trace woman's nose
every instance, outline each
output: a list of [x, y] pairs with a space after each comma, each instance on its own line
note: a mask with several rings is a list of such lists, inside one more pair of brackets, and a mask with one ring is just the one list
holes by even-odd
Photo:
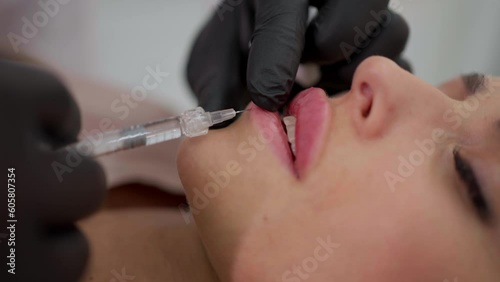
[[440, 99], [436, 93], [438, 90], [422, 81], [401, 68], [391, 60], [381, 57], [370, 57], [360, 64], [355, 73], [351, 89], [351, 113], [355, 128], [363, 138], [377, 138], [382, 136], [397, 124], [409, 119], [417, 120], [418, 116], [430, 113], [425, 108], [425, 101], [432, 102], [434, 98]]

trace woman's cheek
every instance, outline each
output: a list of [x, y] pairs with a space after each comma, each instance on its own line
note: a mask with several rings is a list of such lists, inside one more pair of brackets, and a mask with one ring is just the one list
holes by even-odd
[[186, 140], [182, 142], [177, 155], [177, 167], [179, 175], [183, 184], [185, 188], [191, 186], [195, 180], [201, 168], [200, 165], [199, 160], [196, 156], [199, 152], [199, 151], [192, 140]]
[[222, 156], [217, 156], [213, 153], [218, 150], [213, 146], [214, 144], [211, 134], [206, 136], [203, 136], [184, 140], [180, 147], [177, 157], [177, 168], [183, 185], [188, 195], [196, 187], [202, 187], [209, 181], [210, 171], [218, 171]]

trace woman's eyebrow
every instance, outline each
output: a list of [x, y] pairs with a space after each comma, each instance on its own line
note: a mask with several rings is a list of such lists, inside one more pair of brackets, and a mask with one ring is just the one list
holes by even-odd
[[478, 92], [484, 88], [485, 88], [486, 80], [486, 75], [479, 73], [472, 73], [470, 74], [462, 75], [461, 77], [463, 81], [466, 88], [470, 95], [472, 95]]

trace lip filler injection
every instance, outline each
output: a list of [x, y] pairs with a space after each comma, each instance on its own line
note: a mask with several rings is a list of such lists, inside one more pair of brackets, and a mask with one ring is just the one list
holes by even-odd
[[209, 127], [234, 118], [243, 111], [236, 111], [233, 109], [227, 109], [211, 112], [206, 112], [202, 107], [197, 108], [183, 112], [181, 115], [130, 127], [122, 129], [110, 131], [95, 135], [91, 138], [87, 138], [64, 148], [61, 150], [75, 150], [81, 154], [87, 156], [95, 157], [104, 155], [119, 151], [126, 150], [138, 147], [147, 146], [180, 138], [181, 136], [194, 137], [204, 135], [208, 133]]

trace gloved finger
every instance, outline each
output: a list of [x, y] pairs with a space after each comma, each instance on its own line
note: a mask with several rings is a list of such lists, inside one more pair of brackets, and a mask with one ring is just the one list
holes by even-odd
[[370, 29], [374, 29], [378, 26], [384, 24], [389, 14], [388, 5], [389, 0], [375, 0], [371, 1], [359, 0], [339, 1], [341, 0], [329, 0], [319, 7], [318, 13], [309, 26], [306, 35], [306, 44], [303, 61], [308, 61], [317, 62], [323, 64], [332, 64], [345, 59], [345, 46], [356, 46], [364, 43], [362, 38], [360, 38], [359, 33], [366, 33], [366, 28], [370, 34]]
[[59, 269], [58, 271], [54, 271], [54, 277], [59, 278], [52, 281], [77, 281], [85, 269], [89, 255], [89, 245], [83, 233], [74, 226], [70, 225], [63, 228], [57, 228], [49, 231], [47, 243], [45, 246], [46, 251], [48, 254], [47, 261], [57, 261], [64, 262], [64, 270]]
[[81, 127], [80, 111], [75, 101], [64, 85], [56, 80], [54, 80], [50, 88], [42, 89], [37, 94], [42, 100], [38, 109], [38, 117], [39, 125], [50, 139], [55, 149], [62, 146], [76, 141]]
[[95, 161], [82, 155], [84, 152], [62, 150], [55, 152], [47, 152], [42, 156], [43, 160], [41, 170], [32, 178], [47, 181], [47, 183], [39, 183], [39, 189], [33, 189], [33, 197], [37, 197], [41, 200], [35, 206], [38, 210], [39, 219], [44, 223], [58, 225], [73, 222], [82, 218], [90, 214], [98, 209], [104, 199], [106, 188], [105, 174], [99, 164]]
[[[391, 12], [391, 19], [388, 26], [382, 30], [378, 36], [368, 39], [367, 46], [364, 48], [359, 48], [354, 51], [355, 53], [344, 67], [342, 67], [338, 73], [339, 77], [344, 80], [350, 80], [352, 77], [358, 65], [368, 57], [376, 55], [387, 57], [392, 59], [398, 57], [403, 51], [406, 45], [409, 30], [408, 26], [403, 18], [397, 14]], [[387, 44], [387, 42], [391, 42], [391, 44]]]
[[19, 245], [18, 250], [22, 255], [18, 257], [16, 262], [19, 269], [25, 269], [30, 271], [20, 271], [15, 275], [19, 277], [19, 281], [77, 281], [84, 270], [88, 260], [89, 250], [88, 244], [83, 234], [73, 225], [64, 227], [64, 229], [50, 230], [43, 229], [39, 227], [30, 234], [26, 234], [27, 230], [21, 230], [19, 235], [25, 244]]
[[[402, 17], [393, 13], [391, 15], [391, 20], [386, 28], [382, 30], [378, 36], [370, 38], [364, 48], [359, 47], [353, 50], [354, 54], [349, 57], [347, 61], [328, 66], [322, 67], [322, 80], [338, 80], [350, 83], [354, 73], [359, 64], [367, 58], [374, 55], [384, 56], [390, 58], [397, 58], [404, 50], [406, 43], [406, 37], [401, 39], [401, 35], [405, 35], [408, 36], [408, 26]], [[387, 42], [397, 42], [393, 44], [387, 44]]]
[[286, 102], [293, 84], [303, 50], [308, 13], [308, 0], [258, 0], [255, 7], [256, 11], [255, 27], [252, 39], [248, 62], [247, 75], [248, 88], [253, 102], [266, 110], [275, 111], [282, 107]]
[[[19, 109], [19, 114], [22, 114], [25, 121], [33, 124], [27, 125], [32, 128], [39, 128], [42, 133], [48, 136], [51, 141], [55, 143], [69, 143], [75, 141], [80, 128], [80, 117], [77, 105], [70, 95], [65, 86], [57, 78], [45, 71], [30, 65], [5, 61], [0, 61], [0, 64], [5, 67], [0, 68], [0, 76], [7, 78], [2, 86], [5, 93], [22, 97], [22, 99], [16, 99], [12, 105]], [[25, 82], [28, 78], [29, 83]]]
[[[290, 96], [288, 98], [287, 105], [301, 92], [305, 90], [306, 88], [302, 86], [298, 83], [295, 83], [292, 88], [291, 93], [290, 91]], [[286, 108], [284, 112], [288, 111], [287, 110]]]
[[394, 60], [400, 67], [411, 73], [413, 72], [413, 69], [409, 61], [401, 57], [399, 57]]
[[[239, 24], [241, 14], [245, 12], [241, 6], [233, 7], [233, 11], [227, 11], [222, 14], [219, 9], [210, 19], [198, 36], [191, 50], [186, 71], [189, 84], [196, 95], [200, 104], [206, 111], [211, 111], [229, 108], [243, 109], [250, 99], [242, 97], [245, 93], [244, 75], [241, 71], [246, 64], [245, 59], [246, 54], [242, 54], [242, 44], [246, 44], [246, 48], [248, 48], [248, 37], [246, 43], [242, 43]], [[243, 103], [241, 100], [247, 100]], [[224, 1], [221, 5], [225, 5]]]
[[58, 148], [64, 145], [75, 142], [80, 131], [81, 127], [80, 111], [75, 101], [64, 85], [58, 80], [51, 76], [46, 76], [46, 80], [53, 79], [45, 88], [41, 88], [36, 94], [37, 95], [36, 99], [40, 100], [37, 115], [38, 126], [49, 140], [53, 146], [53, 148]]
[[317, 85], [317, 87], [324, 89], [326, 93], [330, 96], [334, 95], [343, 91], [346, 91], [350, 89], [352, 81], [352, 77], [348, 79], [342, 78], [338, 76], [338, 73], [341, 68], [346, 66], [346, 62], [339, 62], [339, 63], [331, 65], [322, 66], [321, 69], [322, 77], [320, 81]]

